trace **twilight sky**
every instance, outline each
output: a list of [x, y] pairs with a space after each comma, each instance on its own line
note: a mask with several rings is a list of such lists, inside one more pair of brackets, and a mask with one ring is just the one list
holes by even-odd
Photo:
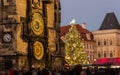
[[62, 12], [61, 21], [61, 26], [66, 25], [68, 25], [72, 19], [75, 19], [76, 20], [76, 24], [82, 24], [84, 21], [86, 24], [87, 29], [91, 31], [96, 30], [98, 30], [103, 21], [106, 14], [107, 13], [114, 12], [120, 24], [120, 0], [60, 0], [61, 2], [61, 14]]

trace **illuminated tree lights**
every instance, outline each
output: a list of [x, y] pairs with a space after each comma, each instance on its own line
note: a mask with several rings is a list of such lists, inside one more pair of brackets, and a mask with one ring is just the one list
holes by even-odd
[[72, 23], [70, 30], [69, 28], [69, 32], [65, 35], [65, 58], [66, 62], [70, 65], [82, 64], [86, 64], [87, 62], [87, 56], [84, 50], [83, 41], [81, 38], [79, 33], [75, 25], [73, 24]]

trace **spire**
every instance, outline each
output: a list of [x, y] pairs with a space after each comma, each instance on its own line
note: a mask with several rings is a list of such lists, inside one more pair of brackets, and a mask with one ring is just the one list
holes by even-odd
[[118, 21], [114, 13], [114, 12], [110, 13], [107, 13], [103, 21], [103, 23], [102, 23], [100, 28], [98, 29], [101, 30], [114, 29], [120, 29], [120, 26]]

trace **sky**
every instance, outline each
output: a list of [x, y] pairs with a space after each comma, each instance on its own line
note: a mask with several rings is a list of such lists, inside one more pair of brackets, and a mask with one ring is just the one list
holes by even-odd
[[90, 31], [98, 30], [102, 23], [104, 19], [106, 14], [109, 13], [114, 12], [120, 24], [120, 0], [60, 0], [61, 4], [61, 26], [68, 25], [69, 25], [69, 24], [73, 18], [74, 19], [76, 20], [76, 24], [80, 24], [81, 25], [84, 21], [86, 24], [86, 28]]

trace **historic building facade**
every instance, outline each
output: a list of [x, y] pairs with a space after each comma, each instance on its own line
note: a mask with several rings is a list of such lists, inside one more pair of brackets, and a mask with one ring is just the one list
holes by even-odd
[[101, 58], [115, 58], [120, 57], [120, 26], [118, 21], [114, 13], [114, 12], [110, 13], [107, 13], [103, 21], [103, 22], [100, 27], [99, 30], [94, 31], [92, 32], [94, 36], [94, 40], [96, 41], [97, 55], [96, 55], [98, 59]]
[[[96, 48], [94, 39], [93, 35], [90, 31], [86, 29], [86, 23], [82, 23], [81, 25], [77, 24], [75, 24], [75, 25], [77, 29], [80, 34], [80, 37], [85, 40], [83, 41], [84, 45], [84, 50], [86, 51], [88, 58], [87, 56], [87, 60], [90, 62], [88, 63], [92, 63], [94, 60], [95, 58], [96, 60], [96, 55], [95, 57], [96, 52]], [[60, 34], [61, 38], [61, 42], [62, 46], [61, 44], [62, 55], [63, 53], [64, 54], [65, 47], [64, 49], [65, 45], [64, 44], [65, 36], [69, 31], [69, 30], [71, 26], [72, 25], [65, 25], [67, 26], [63, 26], [62, 25]], [[64, 56], [65, 55], [63, 55], [63, 56]]]
[[[14, 67], [20, 69], [24, 67], [30, 66], [34, 65], [36, 67], [40, 67], [45, 64], [45, 66], [51, 67], [51, 65], [59, 66], [62, 64], [60, 63], [56, 65], [56, 61], [57, 63], [59, 58], [61, 51], [60, 53], [59, 42], [59, 34], [60, 30], [59, 30], [61, 18], [61, 13], [60, 11], [61, 9], [59, 0], [0, 0], [0, 36], [0, 68], [9, 69], [12, 67]], [[49, 65], [47, 65], [47, 64], [49, 60]], [[59, 60], [59, 62], [63, 62], [61, 61]], [[34, 62], [31, 61], [33, 60]], [[42, 65], [37, 65], [40, 64]], [[30, 58], [31, 56], [31, 60]]]

